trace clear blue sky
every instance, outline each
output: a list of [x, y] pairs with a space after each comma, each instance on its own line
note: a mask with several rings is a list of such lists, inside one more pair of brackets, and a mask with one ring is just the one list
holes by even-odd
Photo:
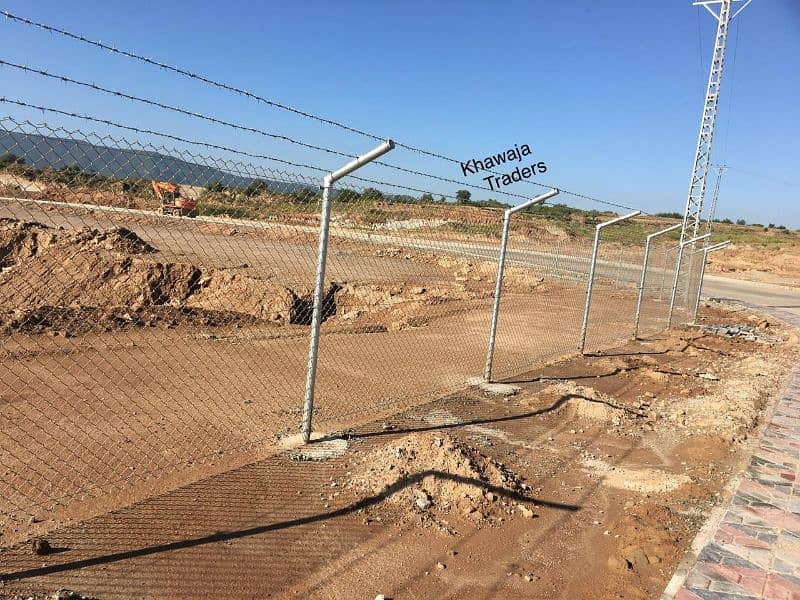
[[[529, 143], [550, 169], [541, 181], [652, 211], [683, 212], [715, 27], [713, 18], [688, 0], [648, 1], [501, 2], [240, 2], [149, 3], [120, 1], [68, 3], [45, 0], [5, 0], [2, 8], [238, 85], [263, 95], [379, 134], [465, 160], [497, 152], [513, 144]], [[796, 0], [755, 0], [732, 25], [713, 159], [732, 165], [721, 190], [719, 216], [800, 227], [800, 76], [800, 2]], [[6, 20], [0, 20], [0, 57], [51, 70], [355, 154], [372, 148], [372, 142], [140, 64]], [[0, 67], [1, 94], [330, 168], [339, 166], [342, 160], [24, 74]], [[458, 166], [397, 149], [387, 161], [467, 182]], [[458, 187], [369, 166], [362, 174], [452, 195]], [[0, 113], [95, 130], [99, 127], [0, 105]], [[536, 189], [520, 183], [507, 190], [528, 194]], [[576, 206], [590, 205], [564, 195], [560, 199]], [[475, 199], [493, 195], [473, 191]]]

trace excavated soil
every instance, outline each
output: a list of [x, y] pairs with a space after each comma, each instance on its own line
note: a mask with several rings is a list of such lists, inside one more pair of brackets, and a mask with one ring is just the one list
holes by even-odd
[[353, 493], [385, 495], [388, 502], [397, 507], [401, 520], [449, 531], [456, 519], [467, 518], [477, 526], [500, 522], [516, 513], [532, 518], [534, 503], [524, 495], [529, 488], [519, 476], [502, 463], [488, 456], [474, 446], [459, 441], [445, 434], [415, 434], [398, 439], [390, 445], [367, 454], [354, 466], [352, 474], [345, 478], [341, 485]]
[[[0, 219], [0, 267], [3, 271], [0, 300], [0, 329], [4, 332], [44, 333], [49, 332], [70, 336], [90, 332], [142, 326], [176, 326], [183, 323], [209, 326], [247, 324], [257, 320], [276, 325], [309, 325], [311, 320], [312, 298], [310, 289], [292, 289], [267, 278], [242, 273], [235, 269], [201, 268], [192, 264], [157, 260], [158, 250], [129, 229], [118, 227], [105, 231], [87, 228], [74, 231], [10, 219]], [[468, 289], [459, 283], [422, 286], [405, 283], [386, 285], [332, 282], [327, 289], [323, 305], [323, 321], [338, 316], [341, 322], [394, 331], [427, 325], [431, 307], [453, 301], [486, 298], [487, 291]], [[511, 278], [529, 287], [538, 283], [515, 276], [512, 269]]]
[[[297, 597], [494, 598], [656, 598], [710, 512], [726, 501], [726, 487], [749, 456], [749, 445], [798, 350], [798, 335], [781, 324], [714, 304], [702, 306], [704, 327], [683, 328], [592, 355], [559, 360], [512, 378], [520, 393], [506, 399], [467, 390], [429, 403], [407, 390], [384, 393], [401, 375], [407, 386], [426, 386], [465, 367], [453, 346], [482, 346], [483, 339], [437, 337], [436, 325], [475, 317], [469, 301], [483, 300], [479, 331], [485, 329], [492, 275], [487, 263], [436, 259], [437, 279], [363, 283], [343, 277], [328, 288], [326, 330], [355, 334], [325, 337], [336, 350], [321, 368], [338, 368], [335, 391], [323, 371], [316, 424], [347, 429], [341, 449], [323, 460], [304, 460], [265, 444], [256, 458], [232, 450], [296, 431], [301, 405], [306, 339], [309, 292], [262, 271], [177, 260], [155, 237], [146, 241], [128, 229], [60, 229], [22, 221], [0, 221], [0, 317], [9, 355], [3, 398], [14, 417], [39, 427], [36, 436], [13, 435], [3, 444], [19, 456], [33, 457], [45, 477], [31, 481], [37, 502], [3, 510], [1, 597], [38, 594], [66, 587], [96, 598]], [[73, 474], [80, 484], [85, 464], [107, 477], [112, 494], [47, 480], [49, 467]], [[560, 284], [508, 270], [513, 289], [548, 293]], [[433, 265], [432, 253], [398, 251], [390, 260]], [[156, 477], [119, 481], [116, 467], [155, 471]], [[545, 323], [534, 328], [539, 344], [565, 333]], [[75, 505], [46, 504], [64, 490], [81, 498]], [[506, 300], [531, 320], [529, 295]], [[303, 333], [285, 346], [271, 346], [271, 334]], [[34, 539], [46, 540], [53, 552], [37, 554]], [[49, 343], [39, 348], [18, 339], [39, 336]], [[78, 338], [99, 329], [114, 335]], [[523, 334], [520, 353], [531, 347]]]
[[[764, 324], [762, 317], [705, 306], [703, 327], [679, 330], [599, 354], [562, 360], [515, 378], [520, 393], [504, 398], [466, 391], [350, 430], [341, 449], [326, 460], [297, 460], [292, 453], [223, 472], [213, 472], [191, 484], [76, 523], [42, 523], [38, 536], [59, 552], [39, 556], [28, 541], [3, 550], [4, 596], [24, 596], [65, 587], [95, 598], [128, 598], [133, 593], [152, 598], [193, 598], [203, 596], [339, 598], [384, 595], [391, 598], [470, 597], [641, 599], [657, 597], [710, 513], [727, 501], [727, 486], [749, 458], [749, 443], [768, 408], [765, 400], [780, 389], [782, 376], [798, 357], [798, 334], [778, 323]], [[714, 402], [713, 411], [692, 410], [695, 402]], [[742, 385], [750, 377], [757, 385]]]

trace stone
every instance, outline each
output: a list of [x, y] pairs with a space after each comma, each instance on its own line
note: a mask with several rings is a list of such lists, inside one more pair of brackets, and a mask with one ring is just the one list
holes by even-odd
[[414, 503], [417, 509], [421, 511], [425, 511], [432, 506], [432, 502], [428, 494], [423, 490], [414, 490]]
[[34, 538], [31, 542], [32, 549], [35, 554], [41, 556], [46, 555], [51, 553], [52, 549], [49, 543], [46, 539], [38, 538]]
[[645, 565], [650, 564], [647, 556], [640, 547], [628, 547], [623, 553], [623, 557], [625, 561], [626, 565], [629, 570], [634, 570]]
[[517, 506], [521, 514], [526, 518], [532, 518], [536, 515], [535, 514], [532, 510], [521, 504], [518, 504]]

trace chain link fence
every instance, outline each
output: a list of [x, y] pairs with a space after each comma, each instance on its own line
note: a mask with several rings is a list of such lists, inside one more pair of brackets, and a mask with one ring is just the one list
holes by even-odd
[[[97, 513], [275, 453], [280, 437], [298, 432], [302, 413], [320, 212], [320, 178], [138, 141], [3, 118], [0, 122], [0, 521], [4, 544], [24, 536], [34, 520]], [[399, 410], [463, 389], [468, 378], [481, 375], [485, 361], [503, 211], [455, 204], [429, 194], [418, 197], [388, 184], [370, 186], [351, 176], [337, 185], [333, 201], [314, 419], [315, 430], [338, 431], [387, 417]], [[515, 217], [511, 230], [495, 357], [496, 378], [517, 377], [542, 362], [576, 353], [592, 245], [570, 220], [547, 222], [539, 208]], [[644, 236], [636, 240], [611, 240], [601, 248], [587, 349], [598, 350], [631, 338]], [[675, 262], [675, 242], [666, 240], [653, 253], [646, 276], [641, 332], [652, 333], [664, 328]], [[687, 260], [679, 280], [679, 323], [695, 303]]]

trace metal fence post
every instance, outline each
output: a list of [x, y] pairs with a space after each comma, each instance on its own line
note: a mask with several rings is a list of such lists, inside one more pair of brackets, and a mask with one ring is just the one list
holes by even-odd
[[675, 230], [681, 228], [682, 224], [679, 223], [651, 234], [647, 236], [643, 263], [639, 286], [633, 334], [633, 339], [637, 339], [639, 329], [641, 309], [643, 298], [650, 252], [652, 240], [659, 236]]
[[365, 155], [358, 157], [343, 167], [325, 176], [323, 180], [323, 192], [317, 263], [308, 358], [307, 367], [307, 375], [303, 408], [302, 434], [304, 443], [310, 442], [312, 422], [320, 330], [322, 319], [323, 304], [325, 295], [324, 284], [329, 233], [331, 205], [330, 191], [335, 182], [393, 149], [395, 145], [392, 140], [388, 140]]
[[667, 265], [670, 252], [670, 248], [665, 248], [664, 254], [662, 262], [662, 275], [659, 290], [659, 301], [663, 300], [664, 290], [667, 278]]
[[596, 225], [592, 256], [590, 265], [583, 319], [578, 349], [581, 354], [584, 354], [585, 342], [588, 326], [589, 316], [596, 264], [601, 232], [603, 228], [639, 215], [641, 211], [636, 211]]
[[731, 241], [727, 239], [727, 241], [716, 244], [705, 248], [701, 250], [702, 254], [702, 260], [697, 292], [692, 323], [696, 323], [698, 313], [702, 290], [705, 271], [707, 260], [707, 255], [712, 252], [723, 249], [730, 245]]
[[620, 252], [616, 272], [614, 278], [614, 287], [619, 288], [621, 284], [622, 274], [623, 267], [622, 269], [624, 254], [624, 246], [620, 246]]
[[559, 239], [556, 245], [556, 248], [553, 257], [552, 265], [551, 270], [552, 275], [557, 278], [559, 277], [559, 258], [561, 247], [562, 241]]
[[684, 249], [688, 245], [693, 244], [701, 240], [707, 239], [712, 234], [705, 234], [680, 243], [679, 246], [674, 278], [671, 293], [667, 324], [667, 329], [671, 328], [674, 307], [680, 275], [680, 271]]
[[554, 189], [519, 205], [505, 210], [499, 255], [493, 306], [486, 361], [484, 371], [484, 380], [490, 382], [498, 321], [499, 317], [499, 310], [506, 256], [511, 216], [515, 213], [534, 205], [539, 204], [558, 194], [560, 190]]

